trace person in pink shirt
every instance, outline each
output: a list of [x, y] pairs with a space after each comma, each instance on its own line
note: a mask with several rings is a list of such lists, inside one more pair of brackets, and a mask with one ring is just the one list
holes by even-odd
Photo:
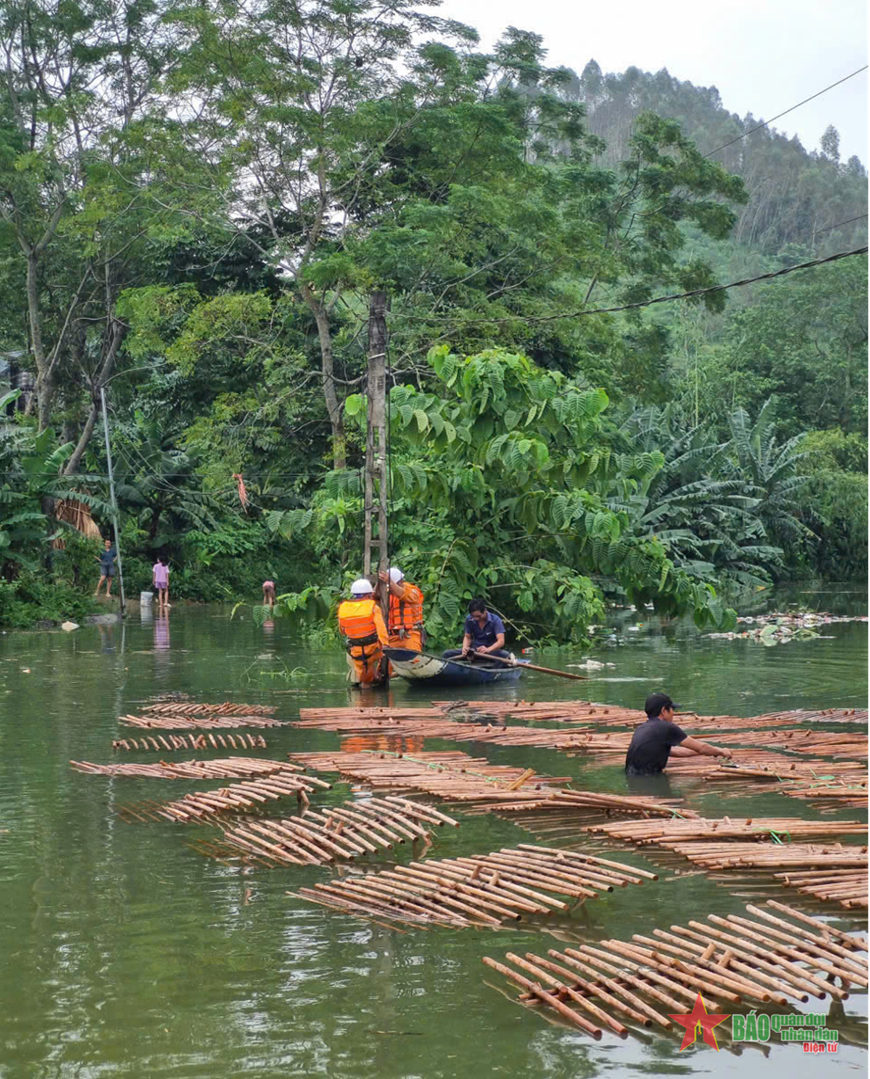
[[154, 565], [152, 570], [153, 578], [153, 588], [158, 591], [158, 604], [161, 609], [169, 607], [168, 596], [169, 570], [165, 556], [160, 556]]

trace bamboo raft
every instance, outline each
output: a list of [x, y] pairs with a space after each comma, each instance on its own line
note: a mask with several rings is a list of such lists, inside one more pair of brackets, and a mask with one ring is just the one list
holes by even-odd
[[783, 887], [795, 888], [803, 895], [825, 902], [835, 902], [847, 909], [868, 907], [868, 862], [866, 845], [820, 844], [805, 841], [836, 836], [857, 835], [867, 838], [867, 825], [859, 821], [807, 821], [794, 818], [770, 818], [733, 821], [727, 817], [720, 820], [629, 821], [598, 823], [585, 826], [586, 832], [670, 852], [711, 873], [736, 873], [751, 877], [761, 874], [776, 881]]
[[514, 801], [520, 788], [535, 792], [570, 782], [570, 777], [554, 777], [537, 775], [533, 769], [493, 764], [484, 758], [473, 758], [459, 751], [421, 752], [410, 756], [380, 752], [340, 752], [289, 753], [290, 759], [316, 771], [334, 772], [363, 783], [373, 789], [412, 789], [448, 801], [474, 801], [489, 798], [505, 797]]
[[459, 822], [438, 810], [394, 797], [372, 798], [347, 802], [339, 806], [317, 811], [309, 810], [297, 817], [281, 819], [246, 820], [225, 828], [222, 842], [199, 843], [195, 849], [223, 861], [238, 861], [272, 867], [283, 865], [319, 865], [353, 860], [410, 842], [429, 845], [432, 831], [446, 824], [458, 828]]
[[475, 926], [499, 927], [507, 921], [516, 922], [529, 917], [545, 917], [557, 913], [567, 914], [579, 904], [620, 887], [658, 879], [655, 874], [603, 858], [523, 844], [480, 856], [421, 861], [363, 876], [354, 875], [300, 890], [297, 896], [339, 911], [363, 917], [416, 925], [442, 925], [460, 928]]
[[276, 710], [275, 706], [243, 704], [226, 702], [220, 704], [198, 703], [191, 703], [176, 701], [155, 703], [147, 706], [142, 710], [152, 715], [169, 717], [216, 716], [237, 716], [241, 714], [249, 715], [272, 716]]
[[[460, 726], [464, 723], [472, 732], [488, 725], [504, 726], [507, 718], [520, 721], [623, 726], [633, 728], [646, 719], [644, 711], [583, 701], [527, 702], [433, 702], [431, 707], [407, 708], [378, 707], [310, 708], [300, 710], [300, 719], [293, 725], [349, 733], [377, 733], [389, 729], [406, 733], [422, 733], [430, 723], [433, 730], [443, 730], [445, 721]], [[680, 713], [675, 719], [696, 730], [718, 731], [751, 730], [814, 722], [855, 724], [865, 728], [869, 719], [867, 709], [829, 709], [825, 710], [791, 710], [764, 714], [756, 717], [700, 716], [693, 713]]]
[[543, 795], [528, 794], [523, 800], [497, 800], [476, 805], [465, 811], [476, 814], [494, 812], [514, 820], [522, 826], [527, 826], [530, 820], [541, 820], [550, 823], [555, 819], [568, 821], [574, 837], [584, 821], [606, 817], [662, 817], [670, 820], [676, 817], [697, 818], [697, 813], [683, 806], [683, 799], [652, 796], [625, 796], [566, 788]]
[[305, 776], [289, 769], [271, 773], [268, 777], [243, 781], [213, 791], [188, 793], [180, 799], [165, 803], [148, 801], [118, 806], [117, 812], [127, 822], [162, 819], [185, 823], [211, 821], [223, 815], [234, 813], [249, 813], [260, 809], [269, 802], [292, 796], [301, 804], [309, 804], [308, 796], [317, 788], [331, 789], [331, 785], [315, 777]]
[[191, 749], [197, 751], [209, 748], [209, 744], [214, 748], [251, 749], [268, 747], [262, 735], [254, 735], [242, 733], [213, 736], [209, 733], [207, 742], [205, 735], [178, 735], [169, 733], [166, 737], [162, 735], [134, 738], [113, 740], [112, 745], [113, 750], [136, 751], [142, 750], [162, 752], [164, 750], [171, 751]]
[[230, 729], [242, 727], [263, 728], [283, 727], [288, 725], [279, 721], [255, 714], [239, 715], [231, 716], [196, 717], [179, 715], [175, 717], [157, 716], [143, 716], [127, 715], [119, 717], [119, 721], [122, 725], [140, 728], [172, 730], [193, 729]]
[[543, 1004], [597, 1040], [607, 1031], [625, 1038], [630, 1025], [674, 1030], [673, 1015], [689, 1013], [700, 991], [710, 1011], [732, 1012], [737, 1008], [777, 1005], [794, 1011], [793, 1002], [806, 1003], [810, 998], [847, 1000], [852, 984], [867, 989], [867, 940], [841, 931], [778, 902], [770, 901], [762, 907], [747, 905], [746, 912], [754, 918], [709, 916], [707, 922], [690, 921], [688, 929], [674, 924], [669, 931], [654, 929], [652, 937], [636, 934], [627, 942], [611, 939], [577, 948], [549, 949], [546, 959], [528, 951], [523, 958], [509, 951], [505, 958], [513, 967], [485, 955], [482, 962], [524, 990], [518, 1000], [530, 1004]]
[[775, 836], [787, 837], [792, 840], [847, 835], [867, 835], [867, 823], [855, 821], [817, 821], [794, 818], [726, 818], [673, 819], [666, 821], [621, 821], [591, 825], [585, 831], [630, 842], [640, 846], [651, 845], [670, 847], [680, 843], [734, 840], [764, 842]]
[[802, 762], [753, 768], [747, 767], [717, 766], [704, 773], [703, 779], [719, 783], [774, 782], [776, 793], [817, 804], [824, 808], [849, 808], [866, 809], [868, 801], [868, 779], [866, 767], [852, 762]]
[[[121, 763], [102, 765], [78, 761], [70, 761], [70, 765], [77, 770], [86, 774], [145, 778], [214, 780], [221, 779], [238, 779], [272, 775], [279, 772], [289, 771], [300, 772], [304, 770], [285, 762], [268, 759], [238, 757], [213, 760], [193, 760], [169, 763], [164, 761], [155, 764], [139, 763]], [[306, 776], [306, 781], [326, 786], [330, 785]]]

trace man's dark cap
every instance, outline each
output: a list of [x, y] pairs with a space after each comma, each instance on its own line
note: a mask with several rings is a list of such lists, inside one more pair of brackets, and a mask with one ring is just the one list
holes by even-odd
[[650, 695], [646, 700], [644, 707], [645, 712], [649, 716], [658, 715], [663, 708], [672, 708], [676, 711], [681, 710], [681, 705], [677, 704], [665, 693], [658, 692]]

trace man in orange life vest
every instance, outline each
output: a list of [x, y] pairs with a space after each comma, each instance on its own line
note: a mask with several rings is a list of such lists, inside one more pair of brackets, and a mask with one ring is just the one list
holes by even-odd
[[388, 623], [389, 643], [390, 647], [422, 652], [424, 646], [423, 605], [424, 595], [418, 587], [405, 580], [403, 572], [397, 567], [391, 567], [388, 573], [382, 570], [378, 576], [384, 584], [389, 584], [389, 602]]
[[351, 599], [341, 603], [338, 609], [339, 630], [346, 637], [346, 648], [352, 683], [361, 686], [379, 685], [384, 681], [385, 665], [383, 649], [388, 643], [388, 636], [382, 613], [373, 595], [373, 586], [367, 578], [360, 578], [351, 585]]

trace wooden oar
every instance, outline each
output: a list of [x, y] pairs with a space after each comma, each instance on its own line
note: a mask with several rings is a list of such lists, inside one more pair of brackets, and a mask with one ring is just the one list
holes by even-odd
[[579, 676], [575, 674], [548, 668], [530, 663], [525, 661], [516, 661], [497, 656], [487, 652], [484, 658], [495, 660], [510, 666], [518, 666], [525, 669], [534, 670], [543, 673], [574, 680], [586, 680], [586, 676]]

